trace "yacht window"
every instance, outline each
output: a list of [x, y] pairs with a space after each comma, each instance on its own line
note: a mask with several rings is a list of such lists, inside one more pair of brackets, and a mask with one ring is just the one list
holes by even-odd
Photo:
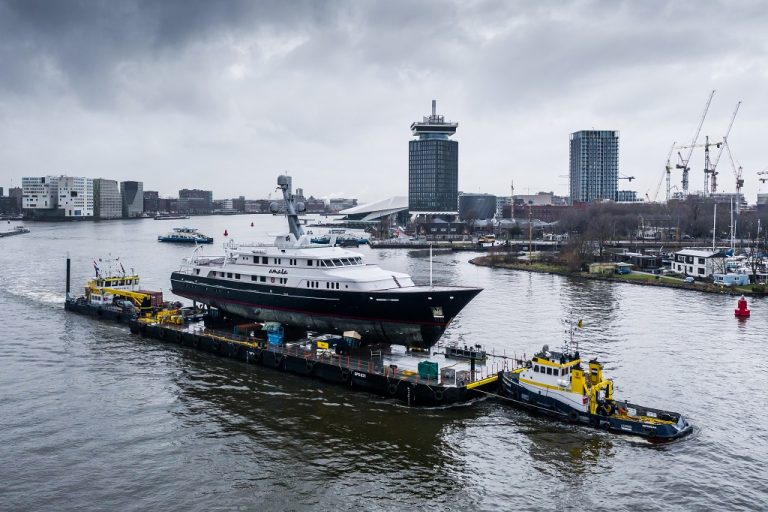
[[252, 281], [256, 281], [258, 280], [258, 276], [252, 275], [251, 274], [251, 279]]
[[259, 257], [257, 256], [253, 256], [253, 263], [256, 264], [258, 263]]
[[266, 282], [266, 276], [259, 276], [259, 281], [262, 282]]
[[341, 266], [343, 265], [339, 259], [333, 259], [332, 261], [335, 266]]
[[268, 264], [268, 257], [262, 257], [261, 259], [261, 263], [264, 264]]
[[346, 265], [352, 265], [352, 262], [348, 259], [342, 259], [343, 264]]
[[200, 269], [195, 269], [195, 274], [198, 275], [200, 274]]
[[356, 261], [358, 264], [362, 264], [362, 258], [358, 257], [357, 259], [356, 257]]
[[241, 275], [240, 277], [240, 274], [236, 273], [235, 276], [236, 279], [240, 279]]
[[311, 266], [313, 265], [313, 261], [312, 259], [308, 259], [307, 262], [307, 266]]
[[227, 278], [232, 278], [232, 273], [227, 273]]

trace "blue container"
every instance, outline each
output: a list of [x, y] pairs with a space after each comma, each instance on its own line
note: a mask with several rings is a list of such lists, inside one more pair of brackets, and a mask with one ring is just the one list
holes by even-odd
[[284, 331], [281, 326], [277, 327], [270, 328], [267, 332], [267, 340], [270, 345], [280, 345], [283, 343], [284, 335]]

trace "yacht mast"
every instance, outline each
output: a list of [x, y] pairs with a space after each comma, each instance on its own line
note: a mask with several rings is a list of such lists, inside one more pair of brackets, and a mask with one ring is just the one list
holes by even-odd
[[[297, 240], [304, 235], [304, 231], [298, 220], [298, 214], [305, 209], [303, 203], [295, 203], [291, 188], [291, 178], [285, 175], [280, 175], [277, 180], [278, 188], [282, 190], [283, 196], [286, 206], [286, 216], [288, 221], [290, 232], [294, 235]], [[273, 203], [269, 206], [273, 213], [277, 213], [277, 203]]]

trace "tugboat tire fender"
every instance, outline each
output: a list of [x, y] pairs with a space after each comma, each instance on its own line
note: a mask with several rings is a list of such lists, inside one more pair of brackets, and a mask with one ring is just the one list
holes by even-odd
[[610, 427], [610, 422], [606, 421], [600, 421], [600, 427], [606, 429], [607, 431]]
[[578, 419], [578, 414], [574, 411], [570, 411], [568, 415], [569, 420], [572, 421], [577, 421]]
[[395, 395], [397, 391], [397, 387], [398, 387], [397, 383], [391, 383], [388, 388], [388, 391], [390, 395]]
[[443, 397], [443, 391], [441, 390], [435, 390], [433, 394], [435, 400], [438, 401], [442, 401]]

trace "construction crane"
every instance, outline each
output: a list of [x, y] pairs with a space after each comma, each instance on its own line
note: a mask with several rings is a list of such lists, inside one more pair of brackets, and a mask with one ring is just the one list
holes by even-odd
[[[764, 170], [766, 171], [760, 171], [756, 173], [759, 176], [768, 176], [768, 170]], [[765, 183], [768, 181], [768, 177], [762, 177], [758, 178], [760, 182]]]
[[[666, 176], [666, 201], [668, 202], [670, 199], [671, 177], [671, 169], [672, 171], [671, 158], [672, 154], [676, 146], [676, 140], [670, 148], [670, 150], [666, 159], [666, 165], [664, 170], [658, 183], [653, 197], [652, 202], [656, 202], [662, 183]], [[646, 198], [650, 200], [650, 198], [646, 192]]]
[[[739, 101], [736, 106], [725, 134], [723, 137], [723, 142], [718, 147], [719, 151], [711, 165], [711, 167], [705, 166], [705, 186], [706, 184], [707, 178], [711, 173], [711, 193], [716, 193], [717, 189], [717, 173], [716, 169], [721, 156], [724, 149], [727, 144], [728, 137], [730, 133], [736, 116], [739, 110], [742, 101]], [[739, 187], [737, 184], [737, 193]], [[708, 147], [706, 150], [708, 155]], [[739, 178], [737, 178], [737, 183], [738, 183]]]
[[713, 97], [715, 93], [714, 89], [710, 94], [705, 106], [705, 107], [691, 143], [688, 147], [689, 150], [685, 159], [679, 151], [678, 153], [679, 161], [676, 165], [676, 168], [682, 169], [683, 173], [682, 180], [682, 184], [683, 194], [687, 195], [689, 182], [688, 175], [690, 169], [689, 164], [695, 146]]
[[729, 158], [734, 174], [736, 186], [736, 215], [738, 216], [740, 212], [740, 202], [741, 204], [740, 196], [744, 181], [742, 177], [743, 168], [739, 164], [738, 169], [732, 155], [730, 147], [727, 143], [725, 144]]

